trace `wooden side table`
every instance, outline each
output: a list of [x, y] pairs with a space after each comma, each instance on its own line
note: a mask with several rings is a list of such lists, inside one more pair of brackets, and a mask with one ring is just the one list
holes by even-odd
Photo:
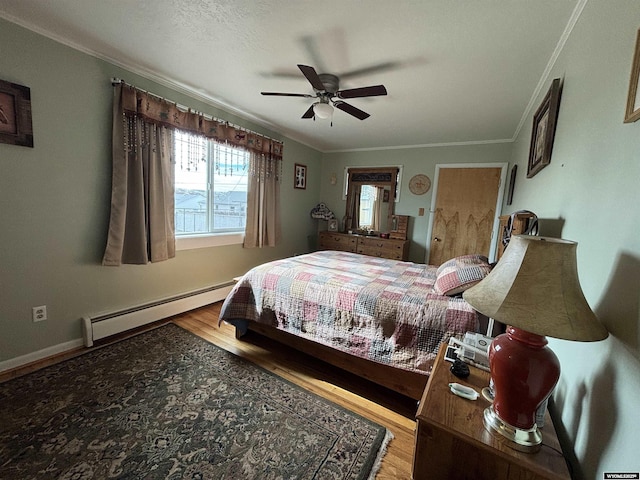
[[449, 370], [451, 364], [443, 359], [446, 345], [443, 345], [435, 362], [417, 412], [413, 473], [413, 480], [440, 479], [460, 479], [489, 480], [516, 479], [520, 480], [547, 479], [571, 479], [551, 418], [547, 412], [543, 429], [543, 445], [538, 453], [525, 453], [509, 448], [499, 436], [489, 432], [483, 425], [483, 411], [490, 403], [481, 396], [475, 401], [466, 400], [451, 393], [448, 384], [454, 382], [473, 387], [479, 393], [488, 385], [490, 376], [488, 372], [472, 367], [470, 376], [463, 380], [456, 377]]

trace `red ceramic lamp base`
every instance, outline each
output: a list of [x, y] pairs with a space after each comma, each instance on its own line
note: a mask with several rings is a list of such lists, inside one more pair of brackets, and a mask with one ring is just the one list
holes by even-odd
[[556, 384], [560, 373], [560, 366], [557, 357], [547, 346], [547, 338], [509, 326], [506, 333], [495, 338], [490, 347], [489, 358], [495, 398], [492, 406], [485, 410], [484, 422], [489, 431], [498, 433], [509, 441], [512, 447], [524, 451], [536, 451], [543, 438], [536, 427], [536, 413], [541, 404], [548, 398]]
[[542, 436], [535, 423], [531, 429], [521, 429], [512, 426], [502, 420], [496, 413], [492, 405], [485, 409], [483, 421], [486, 428], [493, 433], [497, 433], [501, 435], [501, 440], [505, 441], [509, 447], [527, 453], [534, 453], [539, 450], [542, 440]]

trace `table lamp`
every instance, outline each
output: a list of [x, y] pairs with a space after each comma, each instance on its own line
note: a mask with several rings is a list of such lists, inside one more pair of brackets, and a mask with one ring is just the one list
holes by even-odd
[[489, 358], [494, 397], [493, 404], [484, 411], [484, 423], [489, 432], [496, 433], [511, 447], [524, 452], [536, 452], [540, 447], [542, 436], [536, 424], [536, 412], [553, 391], [560, 374], [560, 365], [556, 356], [547, 345], [546, 336], [562, 339], [581, 341], [598, 341], [606, 338], [608, 334], [587, 303], [578, 280], [576, 260], [577, 243], [555, 238], [520, 235], [514, 235], [501, 259], [485, 278], [463, 294], [463, 298], [477, 311], [507, 325], [507, 332], [494, 338], [489, 351]]

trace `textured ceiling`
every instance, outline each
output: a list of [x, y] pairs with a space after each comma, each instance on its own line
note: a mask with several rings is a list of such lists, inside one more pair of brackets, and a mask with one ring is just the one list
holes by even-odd
[[[236, 114], [323, 151], [500, 141], [511, 140], [524, 121], [529, 121], [531, 100], [538, 91], [549, 87], [546, 71], [562, 38], [585, 0], [325, 0], [321, 2], [302, 0], [0, 0], [0, 16], [6, 19], [151, 78], [186, 89]], [[314, 100], [305, 98], [261, 96], [260, 91], [314, 93], [311, 87], [295, 64], [311, 65], [320, 73], [357, 73], [342, 78], [340, 88], [385, 84], [388, 96], [346, 100], [372, 116], [362, 122], [336, 109], [332, 122], [300, 119]]]

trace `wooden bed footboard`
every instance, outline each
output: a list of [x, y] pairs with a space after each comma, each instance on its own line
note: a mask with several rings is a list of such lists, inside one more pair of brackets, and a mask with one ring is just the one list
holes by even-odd
[[428, 379], [428, 375], [396, 368], [352, 355], [342, 351], [291, 334], [261, 323], [250, 321], [248, 326], [249, 330], [308, 354], [323, 361], [416, 400], [420, 401]]

